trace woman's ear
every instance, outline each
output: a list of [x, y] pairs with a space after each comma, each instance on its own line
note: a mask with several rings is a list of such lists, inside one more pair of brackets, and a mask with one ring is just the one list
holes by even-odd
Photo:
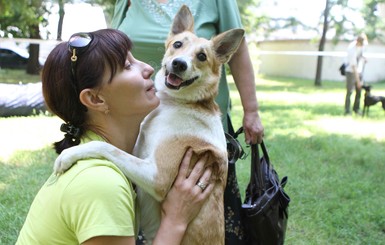
[[97, 91], [93, 89], [87, 88], [88, 89], [83, 89], [80, 93], [79, 98], [82, 104], [88, 108], [92, 110], [94, 110], [104, 112], [106, 107], [108, 108], [108, 106], [106, 103], [106, 102], [102, 96]]

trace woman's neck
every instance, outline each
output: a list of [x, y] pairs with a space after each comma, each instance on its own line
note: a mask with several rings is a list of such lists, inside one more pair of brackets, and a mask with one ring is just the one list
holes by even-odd
[[114, 120], [110, 117], [109, 119], [100, 124], [100, 123], [96, 126], [90, 127], [93, 131], [102, 137], [109, 143], [128, 153], [132, 153], [134, 147], [139, 133], [141, 120], [128, 121], [118, 120]]

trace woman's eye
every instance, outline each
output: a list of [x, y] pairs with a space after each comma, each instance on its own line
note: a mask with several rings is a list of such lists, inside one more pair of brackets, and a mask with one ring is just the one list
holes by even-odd
[[205, 53], [199, 53], [197, 56], [198, 60], [201, 61], [206, 61], [207, 59], [207, 57]]
[[131, 63], [126, 63], [124, 69], [129, 70], [131, 67]]
[[173, 45], [173, 47], [177, 49], [181, 47], [182, 47], [182, 42], [180, 41], [176, 41]]

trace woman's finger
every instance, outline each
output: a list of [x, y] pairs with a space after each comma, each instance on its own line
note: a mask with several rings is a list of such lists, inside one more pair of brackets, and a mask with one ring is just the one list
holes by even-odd
[[196, 187], [199, 187], [202, 192], [209, 186], [211, 182], [211, 178], [212, 170], [211, 168], [207, 168], [204, 172], [202, 176], [199, 179], [196, 185]]
[[189, 147], [185, 153], [185, 154], [180, 165], [178, 174], [176, 180], [177, 181], [183, 180], [187, 178], [189, 170], [189, 167], [191, 159], [193, 152], [191, 147]]
[[191, 183], [195, 185], [200, 177], [201, 177], [204, 171], [205, 171], [204, 166], [205, 165], [207, 160], [208, 160], [208, 155], [207, 153], [200, 157], [200, 158], [195, 165], [190, 174], [188, 178], [188, 179]]

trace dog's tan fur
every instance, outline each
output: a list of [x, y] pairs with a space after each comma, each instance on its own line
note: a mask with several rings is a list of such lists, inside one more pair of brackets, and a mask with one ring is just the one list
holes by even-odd
[[244, 31], [240, 29], [234, 29], [218, 35], [209, 40], [197, 37], [193, 32], [194, 28], [193, 16], [187, 7], [183, 6], [175, 17], [169, 36], [166, 42], [166, 51], [162, 63], [162, 69], [156, 74], [155, 83], [161, 103], [158, 108], [149, 114], [143, 122], [140, 134], [133, 154], [144, 160], [138, 159], [112, 146], [102, 142], [92, 142], [71, 148], [63, 152], [55, 164], [55, 171], [60, 172], [66, 169], [78, 159], [90, 156], [94, 157], [99, 155], [114, 162], [138, 187], [138, 200], [141, 210], [141, 225], [150, 244], [155, 235], [160, 223], [160, 203], [168, 192], [178, 173], [179, 165], [188, 147], [193, 147], [194, 153], [191, 169], [201, 154], [209, 153], [209, 159], [206, 167], [213, 168], [212, 181], [214, 188], [213, 192], [209, 197], [198, 215], [189, 225], [183, 240], [182, 245], [219, 245], [224, 244], [224, 214], [223, 197], [227, 174], [227, 153], [226, 142], [221, 122], [220, 111], [214, 99], [217, 94], [222, 64], [226, 63], [237, 49], [243, 38]]
[[[221, 123], [219, 107], [214, 101], [217, 94], [222, 65], [229, 60], [231, 56], [237, 49], [243, 37], [244, 31], [239, 29], [226, 32], [214, 37], [210, 40], [197, 37], [194, 33], [194, 24], [193, 17], [187, 7], [182, 7], [175, 18], [168, 38], [165, 43], [166, 51], [162, 63], [162, 69], [158, 72], [155, 81], [161, 104], [155, 111], [148, 116], [143, 124], [142, 131], [138, 141], [137, 156], [146, 159], [156, 159], [157, 165], [163, 169], [157, 173], [156, 180], [160, 187], [157, 194], [163, 198], [167, 193], [177, 174], [177, 167], [187, 147], [192, 147], [197, 155], [209, 152], [211, 157], [207, 164], [213, 168], [213, 182], [215, 186], [213, 192], [199, 214], [189, 226], [182, 244], [224, 244], [224, 216], [223, 197], [227, 174], [227, 160], [226, 143]], [[169, 85], [170, 75], [174, 71], [182, 82], [196, 77], [193, 83], [185, 86], [176, 84]], [[172, 65], [175, 60], [182, 60], [186, 62], [187, 66], [186, 70], [178, 73]], [[156, 149], [154, 156], [141, 146], [144, 146]], [[154, 137], [161, 141], [151, 145], [148, 139]], [[202, 53], [207, 59], [202, 61], [198, 58]], [[175, 48], [175, 43], [181, 43], [181, 47]], [[152, 143], [157, 140], [151, 139]]]

